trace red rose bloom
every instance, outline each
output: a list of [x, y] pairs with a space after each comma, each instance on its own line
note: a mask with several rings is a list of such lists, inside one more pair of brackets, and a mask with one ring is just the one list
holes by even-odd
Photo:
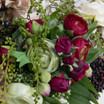
[[67, 15], [64, 21], [64, 26], [66, 30], [73, 30], [74, 32], [74, 36], [81, 36], [87, 33], [88, 31], [88, 25], [85, 20], [81, 17], [78, 16], [74, 14], [71, 14]]
[[61, 73], [60, 72], [58, 77], [53, 77], [50, 82], [50, 85], [52, 89], [58, 92], [63, 93], [67, 92], [68, 91], [70, 87], [69, 83], [69, 79], [65, 79], [64, 75]]
[[87, 40], [81, 37], [77, 38], [73, 40], [73, 44], [75, 47], [79, 47], [78, 48], [77, 50], [76, 48], [75, 57], [83, 62], [86, 60], [86, 57], [88, 53], [89, 48], [89, 44]]
[[67, 54], [71, 51], [72, 45], [71, 40], [67, 37], [59, 37], [56, 41], [55, 48], [57, 53], [62, 53], [60, 52]]
[[71, 77], [73, 82], [75, 82], [79, 81], [85, 76], [86, 72], [89, 68], [89, 65], [84, 63], [80, 61], [79, 61], [75, 63], [79, 66], [77, 67], [73, 67], [73, 71], [69, 72], [69, 76]]
[[74, 61], [75, 53], [71, 56], [65, 57], [63, 59], [63, 63], [67, 64], [68, 65], [73, 65]]
[[28, 31], [32, 34], [33, 34], [32, 31], [32, 21], [37, 21], [35, 22], [39, 23], [42, 27], [44, 23], [41, 19], [32, 19], [34, 20], [30, 20], [30, 21], [26, 23], [26, 28], [30, 28], [29, 29]]

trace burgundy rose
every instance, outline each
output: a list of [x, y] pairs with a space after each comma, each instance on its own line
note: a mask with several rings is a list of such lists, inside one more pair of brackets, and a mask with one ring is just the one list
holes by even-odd
[[8, 53], [8, 49], [1, 47], [0, 48], [0, 64], [2, 61], [2, 56], [3, 54], [7, 54]]
[[26, 28], [30, 28], [29, 29], [28, 31], [33, 34], [32, 31], [32, 22], [35, 21], [41, 25], [42, 27], [44, 23], [41, 19], [32, 19], [34, 20], [30, 20], [30, 21], [26, 23]]
[[86, 57], [88, 53], [89, 48], [89, 44], [87, 40], [81, 37], [75, 39], [73, 40], [73, 44], [75, 47], [79, 47], [76, 49], [75, 56], [75, 57], [83, 62], [86, 60]]
[[7, 54], [8, 53], [8, 49], [1, 47], [0, 48], [0, 56], [2, 56], [2, 54]]
[[69, 72], [69, 76], [71, 77], [73, 82], [75, 82], [79, 81], [85, 76], [86, 72], [89, 68], [89, 65], [84, 63], [80, 61], [79, 61], [75, 63], [79, 66], [77, 67], [73, 67], [73, 71]]
[[50, 82], [50, 85], [52, 89], [58, 92], [63, 93], [67, 92], [68, 91], [70, 87], [69, 83], [69, 79], [65, 79], [64, 75], [61, 73], [60, 72], [58, 77], [53, 77]]
[[68, 65], [73, 65], [74, 61], [75, 54], [71, 55], [73, 56], [64, 57], [63, 59], [63, 63], [67, 64]]
[[67, 37], [59, 37], [56, 41], [55, 48], [57, 53], [61, 53], [62, 52], [66, 54], [67, 54], [71, 51], [72, 45], [71, 40]]
[[88, 31], [88, 25], [85, 20], [81, 17], [78, 16], [74, 14], [71, 14], [67, 15], [64, 21], [64, 26], [66, 30], [73, 30], [74, 32], [74, 36], [81, 36], [87, 33]]

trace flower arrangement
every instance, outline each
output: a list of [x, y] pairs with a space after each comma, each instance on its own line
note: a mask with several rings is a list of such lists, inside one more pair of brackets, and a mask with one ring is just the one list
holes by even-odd
[[[33, 0], [25, 0], [27, 1], [19, 0], [4, 0], [0, 2], [0, 64], [0, 103], [3, 104], [70, 104], [91, 104], [91, 102], [98, 104], [96, 99], [93, 94], [99, 95], [92, 83], [90, 79], [91, 79], [93, 70], [92, 70], [90, 65], [100, 54], [104, 52], [103, 43], [103, 17], [101, 21], [99, 21], [98, 17], [101, 9], [93, 8], [91, 5], [95, 4], [99, 6], [101, 4], [103, 7], [103, 1], [95, 1], [85, 0], [85, 3], [81, 0], [64, 0], [59, 0], [58, 2], [55, 0], [51, 0], [47, 1], [49, 6], [44, 7], [43, 3], [46, 1], [40, 0], [39, 1]], [[93, 11], [97, 10], [99, 14], [95, 14], [90, 11], [90, 12], [84, 7], [92, 8]], [[37, 12], [36, 17], [40, 17], [39, 18], [31, 17], [31, 12], [33, 13]]]

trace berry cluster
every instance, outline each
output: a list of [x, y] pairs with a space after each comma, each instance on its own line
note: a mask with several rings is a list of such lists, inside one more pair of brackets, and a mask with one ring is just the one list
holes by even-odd
[[[0, 25], [4, 26], [5, 27], [9, 27], [11, 23], [9, 22], [11, 21], [6, 20], [6, 12], [5, 14], [7, 7], [6, 9], [5, 5], [2, 5], [0, 9]], [[5, 15], [5, 16], [4, 17], [4, 15]]]
[[[102, 92], [102, 91], [104, 88], [104, 60], [100, 58], [97, 58], [95, 61], [90, 64], [91, 67], [93, 71], [91, 79], [91, 81], [95, 88], [98, 92]], [[98, 98], [97, 95], [96, 98]]]

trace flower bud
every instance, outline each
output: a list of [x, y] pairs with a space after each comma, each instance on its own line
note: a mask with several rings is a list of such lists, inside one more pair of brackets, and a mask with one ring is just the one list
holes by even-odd
[[51, 80], [51, 74], [49, 72], [45, 71], [41, 74], [40, 78], [42, 82], [47, 83]]
[[58, 92], [63, 93], [67, 92], [68, 91], [70, 87], [69, 83], [69, 79], [67, 79], [65, 78], [63, 73], [60, 72], [58, 75], [58, 76], [53, 77], [50, 82], [50, 85], [52, 89]]
[[50, 85], [47, 83], [40, 83], [38, 87], [38, 90], [41, 95], [45, 96], [49, 96], [50, 92]]
[[92, 68], [90, 66], [89, 68], [86, 72], [86, 76], [89, 77], [93, 76], [92, 75]]
[[31, 44], [33, 43], [31, 38], [28, 38], [27, 41], [27, 45], [29, 46], [33, 45]]
[[79, 66], [78, 67], [74, 67], [73, 65], [73, 71], [69, 71], [68, 73], [69, 73], [70, 78], [72, 78], [72, 81], [75, 82], [79, 81], [86, 75], [86, 71], [89, 69], [89, 65], [86, 63], [79, 61], [78, 61], [75, 63]]
[[32, 24], [32, 33], [37, 34], [41, 33], [42, 31], [42, 26], [35, 21], [33, 21]]
[[[43, 26], [44, 22], [40, 19], [32, 19], [34, 20], [30, 20], [30, 21], [26, 23], [26, 28], [30, 29], [28, 31], [32, 34], [33, 34], [32, 29], [32, 25], [33, 21], [35, 21], [39, 24], [41, 25], [39, 26]], [[37, 26], [37, 24], [35, 25]], [[35, 28], [37, 29], [37, 27]]]

